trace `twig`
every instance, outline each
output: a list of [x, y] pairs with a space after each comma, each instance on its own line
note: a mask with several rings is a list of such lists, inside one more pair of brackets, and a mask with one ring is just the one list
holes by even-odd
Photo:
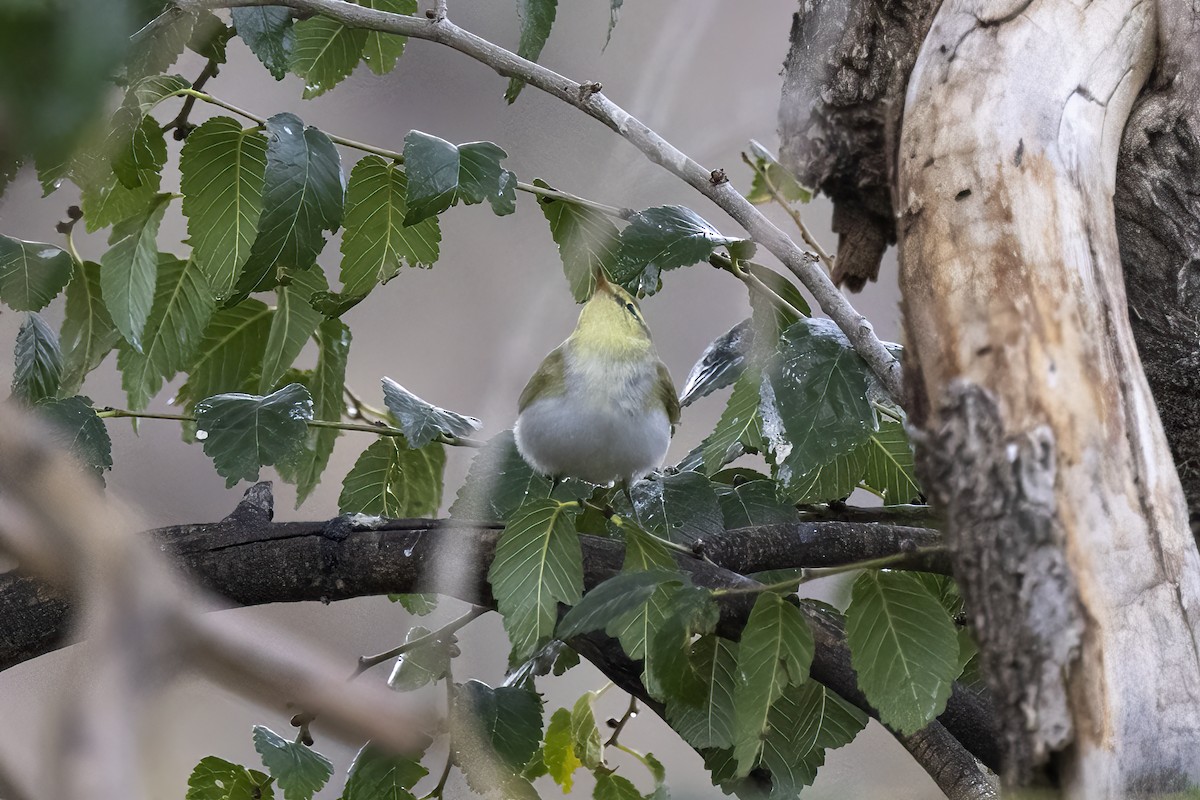
[[[176, 117], [162, 127], [163, 132], [174, 130], [173, 137], [178, 141], [184, 140], [196, 126], [189, 122], [189, 116], [197, 99], [195, 95], [187, 95], [181, 108]], [[201, 90], [208, 81], [219, 73], [219, 63], [214, 59], [210, 59], [191, 86], [192, 90], [197, 91]]]
[[617, 745], [619, 736], [626, 726], [638, 714], [638, 700], [636, 696], [630, 694], [630, 700], [627, 709], [621, 718], [614, 723], [610, 721], [613, 726], [613, 733], [605, 744], [605, 747], [612, 747]]
[[761, 177], [773, 201], [785, 210], [794, 222], [806, 244], [812, 248], [829, 271], [833, 271], [833, 260], [817, 241], [807, 228], [799, 212], [787, 201], [771, 179], [767, 170], [759, 170], [757, 165], [744, 151], [740, 157], [755, 173]]
[[802, 573], [799, 577], [766, 584], [761, 584], [750, 586], [714, 589], [712, 593], [714, 597], [789, 589], [819, 579], [865, 569], [885, 568], [914, 556], [924, 556], [945, 552], [943, 547], [930, 547], [913, 552], [898, 553], [878, 558], [835, 566], [819, 568], [802, 568]]
[[420, 647], [437, 641], [447, 637], [481, 616], [490, 612], [489, 608], [478, 606], [474, 606], [471, 610], [456, 618], [442, 627], [425, 635], [384, 652], [371, 656], [360, 656], [355, 670], [348, 680], [352, 680], [371, 668], [377, 665]]
[[[597, 90], [588, 91], [588, 85], [569, 79], [459, 27], [447, 19], [434, 21], [380, 11], [338, 0], [277, 0], [276, 4], [323, 15], [347, 25], [432, 41], [456, 50], [492, 68], [503, 77], [515, 77], [580, 109], [633, 144], [651, 161], [664, 167], [717, 204], [745, 229], [753, 239], [775, 255], [809, 290], [817, 304], [840, 328], [893, 397], [903, 397], [900, 363], [885, 349], [868, 320], [856, 311], [817, 263], [817, 256], [802, 250], [727, 181], [713, 181], [714, 170], [703, 167]], [[186, 0], [183, 6], [215, 8], [262, 4], [261, 0]]]
[[749, 290], [757, 292], [779, 308], [801, 318], [809, 316], [802, 312], [781, 296], [754, 274], [744, 269], [730, 258], [718, 253], [713, 253], [709, 258], [709, 263], [717, 268], [728, 272], [736, 277], [746, 285]]

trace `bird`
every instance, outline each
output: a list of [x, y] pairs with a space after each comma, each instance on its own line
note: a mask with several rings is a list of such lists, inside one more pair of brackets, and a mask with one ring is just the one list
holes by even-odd
[[628, 495], [631, 485], [661, 466], [680, 415], [680, 403], [668, 369], [658, 356], [636, 299], [597, 269], [594, 291], [582, 309], [573, 333], [545, 357], [520, 394], [514, 436], [519, 453], [532, 468], [555, 483], [570, 477], [604, 487], [618, 482]]

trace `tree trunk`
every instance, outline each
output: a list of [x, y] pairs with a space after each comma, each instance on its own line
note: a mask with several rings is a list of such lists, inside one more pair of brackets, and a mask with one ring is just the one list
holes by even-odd
[[1112, 203], [1120, 138], [1132, 104], [1154, 61], [1156, 8], [1138, 0], [1096, 0], [1082, 8], [1056, 0], [1009, 2], [947, 0], [938, 11], [910, 77], [896, 163], [896, 192], [912, 421], [921, 431], [918, 454], [927, 484], [947, 513], [957, 575], [974, 617], [988, 680], [996, 694], [1008, 786], [1030, 783], [1038, 765], [1052, 761], [1067, 796], [1093, 799], [1170, 791], [1200, 784], [1200, 653], [1197, 648], [1200, 559], [1189, 529], [1186, 502], [1140, 361], [1128, 317]]

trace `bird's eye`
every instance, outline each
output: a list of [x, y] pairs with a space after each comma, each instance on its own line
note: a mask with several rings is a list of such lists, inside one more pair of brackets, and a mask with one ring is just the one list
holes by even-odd
[[632, 302], [625, 303], [625, 308], [632, 314], [636, 317], [639, 315], [636, 308]]

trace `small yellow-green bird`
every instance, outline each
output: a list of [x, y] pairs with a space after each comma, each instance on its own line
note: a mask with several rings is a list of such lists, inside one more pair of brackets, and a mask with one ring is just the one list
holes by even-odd
[[597, 272], [595, 290], [582, 310], [572, 336], [547, 355], [522, 392], [514, 434], [520, 455], [538, 472], [553, 479], [576, 478], [601, 486], [617, 481], [627, 488], [662, 464], [681, 408], [669, 371], [658, 356], [635, 298]]

